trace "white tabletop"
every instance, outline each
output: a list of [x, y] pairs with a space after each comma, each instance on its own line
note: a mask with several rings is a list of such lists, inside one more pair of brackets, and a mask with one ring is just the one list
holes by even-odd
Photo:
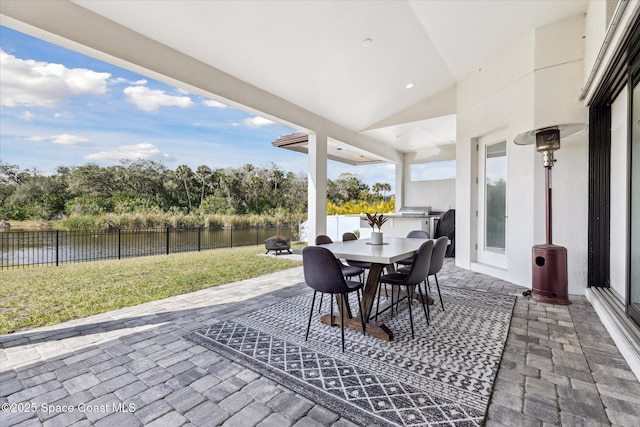
[[372, 245], [370, 239], [361, 239], [343, 242], [337, 242], [320, 246], [327, 248], [338, 258], [383, 264], [387, 265], [408, 257], [414, 255], [417, 250], [427, 239], [387, 237], [384, 237], [384, 245]]

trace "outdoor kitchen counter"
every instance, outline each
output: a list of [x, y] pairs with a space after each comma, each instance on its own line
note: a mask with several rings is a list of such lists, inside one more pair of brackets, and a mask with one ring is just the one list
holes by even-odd
[[[385, 236], [394, 237], [405, 237], [411, 230], [422, 230], [428, 232], [431, 237], [434, 236], [436, 224], [442, 213], [434, 212], [427, 215], [421, 216], [393, 214], [387, 215], [390, 219], [382, 226], [382, 231]], [[368, 224], [365, 216], [361, 216], [360, 227], [360, 236], [363, 238], [369, 237], [371, 232], [371, 228]]]

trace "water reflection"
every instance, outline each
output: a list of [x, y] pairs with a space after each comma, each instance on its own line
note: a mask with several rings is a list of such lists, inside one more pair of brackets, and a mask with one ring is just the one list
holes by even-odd
[[293, 228], [286, 226], [260, 228], [219, 228], [203, 229], [199, 228], [177, 229], [172, 228], [95, 231], [63, 231], [57, 230], [35, 231], [13, 231], [0, 234], [0, 268], [5, 268], [36, 265], [55, 265], [78, 262], [126, 258], [242, 246], [263, 245], [265, 239], [274, 235], [283, 235], [293, 239]]

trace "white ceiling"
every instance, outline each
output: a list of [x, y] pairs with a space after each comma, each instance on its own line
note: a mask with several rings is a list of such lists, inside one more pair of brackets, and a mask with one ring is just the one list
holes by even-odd
[[[448, 88], [502, 50], [535, 28], [586, 12], [588, 0], [403, 1], [139, 1], [73, 0], [77, 4], [133, 30], [351, 130], [376, 138], [403, 152], [411, 152], [426, 146], [448, 144], [455, 140], [455, 116], [432, 118], [376, 129], [376, 124]], [[373, 40], [369, 46], [362, 46], [365, 39]], [[406, 89], [406, 83], [414, 83], [414, 88]]]

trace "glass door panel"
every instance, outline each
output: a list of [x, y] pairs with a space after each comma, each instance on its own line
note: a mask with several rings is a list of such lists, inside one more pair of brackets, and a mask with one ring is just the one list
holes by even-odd
[[485, 221], [485, 250], [505, 255], [506, 251], [506, 186], [507, 174], [506, 141], [502, 141], [486, 147], [485, 172], [485, 210], [486, 214]]
[[479, 224], [479, 234], [478, 261], [503, 268], [507, 268], [507, 177], [508, 173], [507, 164], [507, 138], [496, 136], [480, 139], [480, 163], [479, 210], [478, 214]]

